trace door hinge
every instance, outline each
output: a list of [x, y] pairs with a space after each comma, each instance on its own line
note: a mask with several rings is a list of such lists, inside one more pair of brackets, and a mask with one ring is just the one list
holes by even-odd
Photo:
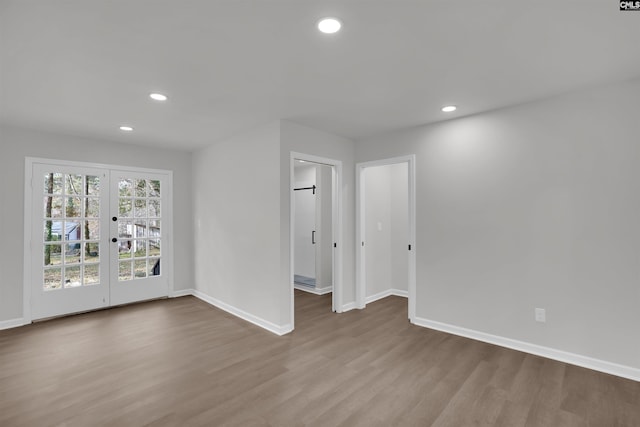
[[363, 248], [365, 245], [364, 241], [361, 242]]
[[410, 252], [411, 248], [411, 244], [408, 245], [408, 249]]
[[337, 244], [338, 243], [334, 242], [333, 247], [336, 248], [337, 248]]

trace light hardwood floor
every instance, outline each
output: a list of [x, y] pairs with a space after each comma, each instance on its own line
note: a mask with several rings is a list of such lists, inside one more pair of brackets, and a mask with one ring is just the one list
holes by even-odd
[[0, 331], [0, 426], [213, 426], [226, 425], [249, 426], [473, 426], [640, 426], [640, 383], [411, 325], [407, 321], [406, 299], [392, 296], [371, 304], [366, 308], [338, 315], [330, 313], [331, 295], [318, 296], [296, 291], [296, 331], [281, 338], [190, 297], [157, 301], [49, 321], [16, 329]]

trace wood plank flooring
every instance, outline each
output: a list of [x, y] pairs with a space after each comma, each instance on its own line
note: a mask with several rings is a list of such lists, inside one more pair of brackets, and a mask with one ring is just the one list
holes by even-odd
[[339, 315], [331, 313], [331, 295], [318, 296], [296, 291], [296, 331], [281, 338], [214, 308], [192, 297], [157, 301], [64, 318], [0, 332], [0, 426], [472, 426], [640, 426], [640, 383], [408, 324], [406, 298], [389, 297], [369, 305], [366, 310], [356, 310]]

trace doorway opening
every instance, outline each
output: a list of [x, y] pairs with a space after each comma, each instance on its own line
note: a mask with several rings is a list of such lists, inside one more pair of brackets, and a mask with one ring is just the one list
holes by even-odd
[[356, 257], [356, 298], [358, 308], [365, 308], [368, 303], [393, 295], [408, 298], [408, 318], [412, 323], [415, 315], [415, 157], [414, 155], [356, 164], [356, 210], [356, 228], [357, 232]]
[[333, 170], [331, 166], [300, 160], [296, 160], [294, 164], [294, 201], [295, 205], [294, 230], [294, 288], [318, 295], [324, 295], [333, 291], [332, 226], [332, 208], [331, 187]]
[[311, 294], [327, 299], [331, 293], [330, 311], [342, 312], [341, 295], [341, 251], [339, 240], [341, 229], [341, 193], [340, 182], [342, 165], [340, 161], [299, 153], [292, 152], [290, 174], [290, 245], [291, 325], [294, 326], [296, 294], [307, 297]]

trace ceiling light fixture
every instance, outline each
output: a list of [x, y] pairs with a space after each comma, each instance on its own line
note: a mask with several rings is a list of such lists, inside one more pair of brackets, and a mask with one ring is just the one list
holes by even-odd
[[444, 112], [452, 112], [457, 110], [457, 107], [454, 105], [448, 105], [450, 106], [445, 106], [440, 109]]
[[317, 25], [318, 29], [323, 33], [328, 34], [332, 34], [338, 32], [341, 28], [342, 24], [337, 18], [331, 18], [327, 17], [329, 18], [324, 18], [319, 21]]
[[121, 126], [118, 128], [122, 131], [129, 132], [133, 131], [133, 127], [129, 126]]
[[148, 96], [152, 99], [158, 101], [165, 101], [167, 100], [167, 96], [159, 93], [152, 93]]

